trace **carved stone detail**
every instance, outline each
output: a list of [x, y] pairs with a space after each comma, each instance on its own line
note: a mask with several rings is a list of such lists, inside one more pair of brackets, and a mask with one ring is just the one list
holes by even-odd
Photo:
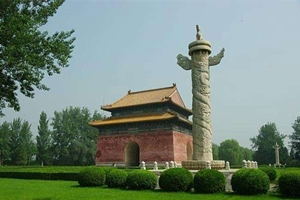
[[[193, 119], [193, 125], [192, 129], [193, 141], [193, 160], [208, 161], [213, 161], [212, 150], [212, 133], [211, 116], [210, 93], [210, 67], [219, 64], [224, 55], [224, 47], [220, 53], [213, 57], [209, 57], [210, 51], [210, 43], [201, 39], [200, 37], [197, 37], [197, 40], [189, 45], [191, 58], [192, 60], [180, 54], [177, 57], [177, 64], [185, 70], [191, 70], [193, 102], [192, 101]], [[197, 28], [198, 33], [200, 28]]]

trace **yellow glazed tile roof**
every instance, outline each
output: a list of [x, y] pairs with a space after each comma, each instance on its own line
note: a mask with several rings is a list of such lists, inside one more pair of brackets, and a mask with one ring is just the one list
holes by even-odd
[[114, 108], [132, 106], [136, 105], [140, 105], [160, 102], [169, 101], [172, 94], [177, 91], [176, 85], [174, 83], [173, 86], [169, 87], [155, 89], [142, 91], [134, 92], [128, 91], [128, 94], [124, 96], [124, 97], [112, 104], [100, 107], [104, 110], [109, 110]]
[[175, 118], [179, 118], [179, 121], [180, 120], [185, 122], [191, 124], [191, 122], [185, 119], [180, 118], [177, 115], [169, 112], [167, 112], [163, 113], [149, 114], [136, 115], [125, 117], [124, 116], [120, 117], [112, 117], [102, 120], [98, 120], [90, 122], [89, 121], [89, 125], [96, 127], [100, 126], [111, 125], [127, 123], [142, 122], [148, 121], [167, 120]]

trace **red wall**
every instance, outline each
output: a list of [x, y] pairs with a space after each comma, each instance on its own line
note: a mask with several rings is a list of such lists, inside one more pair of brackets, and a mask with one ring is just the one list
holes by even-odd
[[125, 162], [125, 149], [127, 144], [132, 141], [136, 142], [139, 146], [140, 150], [140, 161], [150, 162], [159, 161], [165, 161], [174, 160], [173, 142], [172, 131], [160, 131], [156, 132], [133, 134], [122, 134], [106, 136], [99, 136], [98, 141], [97, 148], [96, 163], [103, 162]]
[[174, 161], [179, 162], [179, 163], [182, 161], [188, 160], [187, 155], [187, 145], [190, 145], [192, 152], [193, 143], [193, 139], [191, 135], [183, 134], [179, 132], [174, 131], [174, 144], [173, 142], [174, 148]]
[[127, 133], [115, 135], [103, 136], [99, 136], [97, 145], [96, 164], [103, 163], [125, 163], [125, 149], [127, 144], [131, 142], [135, 142], [139, 145], [140, 151], [140, 162], [142, 161], [154, 163], [152, 162], [156, 161], [162, 163], [173, 161], [175, 161], [179, 163], [183, 160], [187, 160], [187, 144], [190, 144], [192, 149], [192, 136], [173, 131], [156, 131], [158, 132], [153, 132], [133, 134]]

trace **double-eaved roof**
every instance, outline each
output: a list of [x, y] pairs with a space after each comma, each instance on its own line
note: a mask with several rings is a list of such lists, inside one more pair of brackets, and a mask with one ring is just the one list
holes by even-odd
[[[129, 91], [126, 95], [114, 103], [100, 107], [102, 109], [110, 112], [116, 109], [120, 109], [122, 108], [140, 106], [152, 104], [163, 103], [169, 103], [174, 105], [185, 112], [187, 115], [191, 115], [192, 111], [185, 106], [175, 84], [172, 85], [174, 86], [155, 89], [133, 92]], [[160, 113], [136, 114], [129, 116], [113, 116], [103, 120], [97, 120], [89, 123], [89, 125], [96, 127], [101, 126], [129, 123], [141, 122], [152, 121], [164, 120], [175, 119], [175, 118], [186, 123], [192, 124], [188, 120], [178, 116], [178, 114], [171, 112], [164, 112]]]

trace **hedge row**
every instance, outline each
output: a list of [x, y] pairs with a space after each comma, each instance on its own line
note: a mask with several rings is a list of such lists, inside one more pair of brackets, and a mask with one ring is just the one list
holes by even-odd
[[[75, 172], [57, 172], [55, 171], [58, 170], [58, 169], [62, 171], [64, 168], [59, 169], [59, 167], [51, 168], [51, 170], [54, 170], [54, 172], [38, 172], [18, 171], [0, 171], [0, 178], [8, 178], [25, 179], [29, 179], [48, 180], [57, 180], [74, 181], [78, 181], [78, 174], [80, 173], [73, 171]], [[100, 167], [105, 171], [106, 175], [112, 170], [116, 168], [113, 167]], [[95, 168], [93, 167], [87, 167], [90, 168]], [[29, 166], [28, 169], [31, 169]], [[47, 168], [46, 166], [45, 169]]]
[[60, 173], [34, 172], [0, 172], [0, 177], [3, 178], [8, 178], [27, 179], [31, 179], [50, 180], [60, 180], [73, 181], [77, 181], [78, 179], [78, 173]]
[[143, 170], [134, 170], [128, 173], [123, 170], [118, 169], [107, 171], [107, 175], [103, 169], [96, 167], [90, 167], [83, 170], [79, 172], [78, 181], [79, 185], [84, 187], [87, 186], [101, 186], [106, 183], [108, 187], [115, 188], [127, 188], [133, 190], [145, 190], [150, 189], [150, 190], [155, 188], [157, 184], [157, 176], [153, 173], [149, 171]]

